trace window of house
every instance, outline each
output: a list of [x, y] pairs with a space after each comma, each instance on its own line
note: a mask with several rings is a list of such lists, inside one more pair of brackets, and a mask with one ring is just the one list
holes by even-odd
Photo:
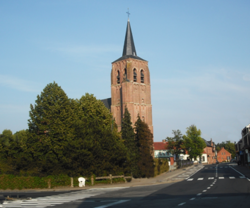
[[117, 74], [117, 84], [120, 84], [120, 71], [118, 71]]
[[137, 76], [136, 69], [134, 69], [133, 72], [133, 81], [136, 82], [137, 82]]
[[141, 72], [141, 83], [144, 83], [144, 74], [142, 69]]

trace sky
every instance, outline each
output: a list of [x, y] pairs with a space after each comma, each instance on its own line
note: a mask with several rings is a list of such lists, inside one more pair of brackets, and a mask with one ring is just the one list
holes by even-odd
[[93, 0], [89, 1], [79, 0], [44, 0], [40, 1], [26, 0], [0, 1], [0, 133], [5, 129], [9, 129], [13, 132], [28, 128], [30, 104], [34, 104], [37, 97], [48, 84], [54, 81], [65, 91], [69, 98], [79, 99], [86, 93], [94, 94], [98, 100], [111, 97], [111, 63], [122, 56], [123, 47], [128, 16], [126, 13], [129, 7], [131, 26], [136, 49], [138, 56], [148, 61], [151, 79], [151, 99], [153, 111], [154, 141], [161, 141], [167, 137], [173, 136], [171, 131], [179, 129], [184, 135], [189, 125], [195, 125], [201, 130], [203, 138], [207, 140], [212, 139], [216, 143], [229, 140], [233, 142], [241, 139], [241, 130], [250, 123], [250, 112], [249, 108], [250, 100], [250, 1], [246, 0], [237, 1], [227, 0], [191, 0], [187, 1], [179, 0], [105, 0]]

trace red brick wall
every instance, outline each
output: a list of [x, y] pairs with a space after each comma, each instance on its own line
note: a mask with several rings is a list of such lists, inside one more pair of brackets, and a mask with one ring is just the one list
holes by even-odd
[[[112, 100], [111, 107], [111, 112], [118, 126], [118, 130], [121, 131], [121, 123], [123, 114], [126, 105], [131, 115], [131, 120], [133, 124], [136, 122], [138, 113], [140, 115], [141, 119], [145, 121], [148, 125], [153, 134], [152, 116], [151, 93], [150, 79], [150, 75], [148, 67], [148, 63], [149, 62], [135, 59], [130, 58], [123, 60], [112, 63], [111, 80], [111, 96]], [[137, 76], [137, 80], [135, 83], [133, 80], [133, 70], [136, 69]], [[141, 83], [140, 76], [140, 71], [143, 70], [144, 74], [144, 83]], [[129, 82], [123, 80], [123, 75], [126, 67], [127, 73], [127, 78]], [[120, 84], [117, 83], [117, 78], [118, 70], [120, 73]]]
[[217, 154], [217, 158], [218, 162], [220, 162], [227, 161], [228, 159], [229, 156], [230, 158], [229, 157], [229, 162], [231, 159], [231, 155], [226, 149], [225, 150], [223, 146], [221, 149]]

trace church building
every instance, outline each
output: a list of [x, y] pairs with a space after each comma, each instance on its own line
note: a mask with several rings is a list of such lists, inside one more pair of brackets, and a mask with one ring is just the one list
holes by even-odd
[[123, 115], [125, 111], [125, 106], [127, 107], [129, 112], [131, 115], [131, 120], [133, 125], [135, 124], [138, 114], [144, 122], [148, 124], [151, 133], [153, 133], [152, 116], [151, 93], [150, 74], [147, 61], [137, 56], [131, 28], [129, 19], [128, 19], [123, 50], [122, 57], [112, 62], [111, 81], [111, 99], [102, 100], [107, 107], [109, 107], [117, 125], [120, 132], [121, 128]]

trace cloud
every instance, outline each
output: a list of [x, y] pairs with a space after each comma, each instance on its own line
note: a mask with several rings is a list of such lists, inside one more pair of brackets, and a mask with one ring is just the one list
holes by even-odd
[[0, 73], [0, 85], [14, 89], [21, 91], [28, 92], [39, 92], [38, 88], [37, 90], [36, 87], [36, 83], [29, 81], [25, 80], [15, 77], [7, 75], [1, 75]]
[[243, 76], [243, 80], [246, 81], [250, 81], [250, 75], [246, 74], [244, 75]]

